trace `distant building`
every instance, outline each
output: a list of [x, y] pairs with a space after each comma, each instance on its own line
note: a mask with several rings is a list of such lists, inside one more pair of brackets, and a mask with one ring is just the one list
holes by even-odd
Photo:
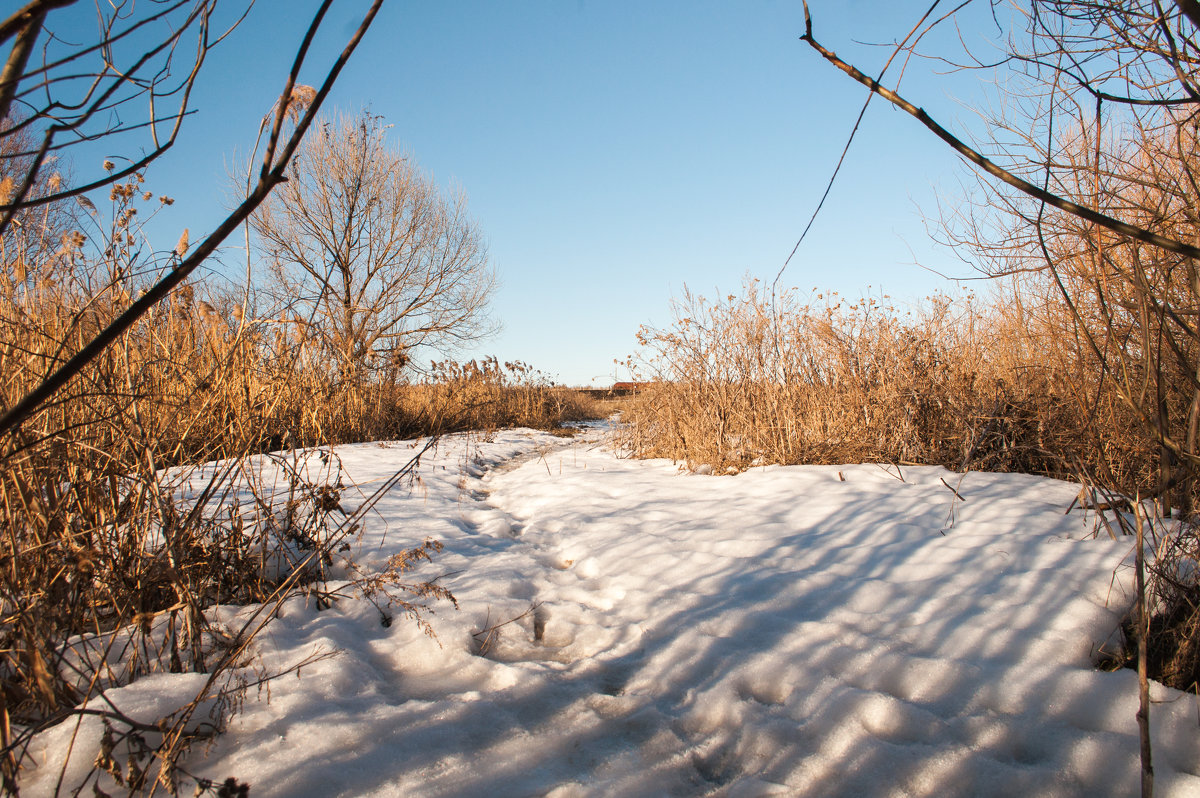
[[614, 395], [628, 395], [644, 389], [649, 384], [645, 382], [621, 381], [613, 384], [610, 393]]

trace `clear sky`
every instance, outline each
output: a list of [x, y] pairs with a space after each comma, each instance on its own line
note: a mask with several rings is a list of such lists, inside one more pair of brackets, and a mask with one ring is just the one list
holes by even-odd
[[[746, 274], [770, 280], [782, 265], [816, 204], [864, 99], [863, 91], [797, 39], [803, 31], [802, 5], [797, 0], [536, 0], [432, 2], [389, 0], [340, 80], [326, 109], [353, 112], [367, 107], [391, 124], [391, 140], [444, 186], [460, 185], [485, 236], [501, 282], [492, 310], [504, 329], [471, 353], [523, 360], [568, 384], [606, 384], [614, 378], [613, 360], [635, 352], [638, 325], [670, 323], [669, 303], [685, 286], [707, 295], [735, 292]], [[922, 216], [937, 216], [937, 201], [958, 202], [965, 169], [953, 154], [911, 119], [876, 99], [821, 217], [785, 275], [785, 284], [854, 296], [887, 293], [900, 302], [954, 287], [918, 265], [969, 276], [964, 265], [929, 241]], [[316, 1], [259, 0], [242, 26], [211, 55], [193, 98], [195, 109], [175, 149], [150, 169], [147, 185], [178, 200], [154, 223], [167, 250], [185, 226], [194, 240], [219, 222], [226, 202], [229, 169], [253, 144], [259, 121], [278, 93]], [[877, 45], [903, 36], [929, 4], [924, 0], [814, 0], [811, 5], [818, 39], [868, 69], [877, 70], [889, 51]], [[986, 90], [974, 76], [938, 75], [928, 62], [910, 65], [902, 90], [950, 123], [971, 116], [951, 93], [976, 101]], [[340, 0], [302, 80], [316, 84], [367, 2]], [[51, 26], [65, 14], [95, 15], [83, 1], [76, 10], [51, 13]], [[228, 249], [222, 258], [235, 264], [241, 253]]]

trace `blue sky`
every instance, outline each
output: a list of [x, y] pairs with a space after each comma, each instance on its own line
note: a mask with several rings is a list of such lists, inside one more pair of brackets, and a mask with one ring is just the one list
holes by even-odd
[[[864, 98], [862, 90], [797, 40], [804, 27], [799, 1], [590, 0], [414, 3], [389, 0], [340, 80], [326, 109], [354, 112], [367, 107], [391, 124], [391, 140], [442, 185], [462, 187], [486, 239], [501, 282], [492, 310], [504, 329], [470, 353], [520, 359], [569, 384], [607, 384], [614, 376], [613, 360], [635, 352], [638, 325], [670, 323], [669, 302], [686, 286], [705, 295], [735, 291], [746, 274], [770, 280], [784, 263], [821, 193]], [[964, 168], [953, 154], [910, 119], [876, 99], [819, 221], [784, 276], [788, 285], [852, 295], [887, 293], [900, 302], [954, 287], [918, 265], [969, 277], [967, 268], [928, 240], [922, 214], [936, 216], [936, 196], [957, 203]], [[221, 219], [231, 167], [252, 147], [259, 121], [276, 97], [315, 1], [260, 0], [241, 27], [212, 54], [192, 100], [196, 110], [176, 147], [146, 175], [151, 190], [177, 198], [152, 226], [168, 249], [184, 226], [195, 239]], [[866, 68], [878, 69], [887, 51], [871, 44], [901, 38], [925, 9], [927, 1], [815, 0], [811, 3], [818, 39]], [[971, 117], [953, 94], [974, 103], [988, 91], [975, 76], [943, 76], [924, 63], [912, 65], [902, 88], [914, 101], [950, 121]], [[302, 80], [314, 84], [346, 39], [366, 2], [339, 2]], [[235, 264], [241, 254], [229, 249], [222, 257]]]

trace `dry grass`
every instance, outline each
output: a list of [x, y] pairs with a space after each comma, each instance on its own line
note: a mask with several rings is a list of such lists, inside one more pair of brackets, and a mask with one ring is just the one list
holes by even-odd
[[[272, 387], [268, 360], [254, 356], [254, 345], [224, 332], [182, 301], [145, 320], [0, 447], [0, 609], [0, 722], [4, 731], [0, 770], [6, 791], [16, 793], [30, 743], [40, 731], [80, 713], [102, 716], [106, 731], [89, 784], [60, 784], [67, 791], [94, 786], [137, 793], [159, 784], [173, 790], [184, 777], [178, 759], [193, 738], [221, 728], [224, 708], [236, 705], [251, 642], [284, 598], [302, 590], [322, 601], [328, 576], [354, 574], [340, 550], [370, 503], [348, 516], [340, 510], [336, 462], [320, 476], [303, 480], [289, 461], [304, 456], [299, 450], [254, 456], [290, 430], [285, 424], [256, 427], [255, 419], [305, 419], [285, 398], [303, 379], [283, 378]], [[16, 292], [10, 284], [0, 327], [0, 359], [7, 405], [53, 363], [69, 355], [116, 306], [111, 288], [87, 300], [64, 286]], [[211, 677], [193, 702], [152, 728], [142, 728], [99, 699], [105, 690], [161, 670], [207, 672]], [[383, 602], [420, 619], [430, 600], [454, 598], [442, 587], [406, 577], [412, 566], [437, 550], [432, 543], [413, 549], [388, 575], [351, 580]], [[215, 604], [261, 603], [262, 611], [240, 629], [215, 626], [206, 610]], [[317, 409], [307, 407], [316, 431], [325, 423]], [[215, 706], [218, 712], [198, 725], [196, 714]], [[201, 470], [198, 462], [218, 457], [220, 465]]]
[[[344, 383], [314, 355], [312, 324], [258, 308], [251, 297], [196, 282], [180, 290], [141, 321], [13, 434], [0, 441], [0, 785], [16, 794], [32, 740], [39, 732], [74, 716], [101, 715], [105, 727], [100, 756], [84, 784], [59, 784], [63, 792], [176, 790], [183, 779], [214, 792], [222, 786], [183, 771], [180, 756], [196, 737], [219, 730], [229, 708], [237, 706], [252, 642], [284, 598], [303, 591], [320, 606], [336, 598], [325, 585], [332, 575], [372, 600], [387, 620], [396, 612], [432, 631], [423, 617], [433, 602], [454, 600], [445, 587], [414, 577], [413, 570], [440, 550], [431, 540], [397, 557], [383, 574], [362, 574], [342, 546], [383, 491], [409, 476], [415, 460], [348, 516], [339, 504], [342, 475], [335, 457], [313, 478], [300, 478], [304, 446], [515, 425], [550, 427], [593, 413], [586, 396], [556, 387], [523, 364], [438, 364], [428, 380]], [[46, 374], [77, 351], [171, 261], [143, 259], [136, 214], [161, 204], [135, 180], [113, 188], [112, 223], [91, 249], [78, 233], [59, 236], [76, 221], [69, 217], [30, 217], [0, 240], [0, 405], [11, 406]], [[102, 701], [103, 690], [161, 671], [197, 671], [211, 675], [193, 702], [150, 729], [125, 717]], [[208, 607], [250, 603], [261, 609], [238, 629], [215, 625]]]
[[521, 362], [500, 362], [492, 356], [481, 361], [434, 363], [429, 376], [420, 382], [398, 387], [396, 391], [397, 414], [415, 424], [413, 431], [424, 435], [431, 431], [494, 430], [505, 427], [518, 426], [549, 430], [559, 430], [565, 422], [588, 420], [606, 417], [607, 405], [583, 392], [556, 385], [540, 372]]
[[852, 302], [819, 295], [806, 302], [792, 290], [772, 299], [757, 283], [748, 283], [742, 294], [713, 302], [687, 293], [674, 307], [675, 323], [667, 330], [642, 329], [640, 338], [649, 355], [636, 367], [651, 383], [634, 397], [624, 414], [626, 443], [639, 455], [662, 456], [724, 470], [759, 463], [827, 463], [881, 461], [1061, 474], [1071, 471], [1081, 422], [1057, 364], [1040, 356], [1049, 342], [1035, 331], [1030, 320], [967, 296], [954, 300], [944, 296], [931, 297], [920, 310], [901, 312], [886, 304], [886, 298]]

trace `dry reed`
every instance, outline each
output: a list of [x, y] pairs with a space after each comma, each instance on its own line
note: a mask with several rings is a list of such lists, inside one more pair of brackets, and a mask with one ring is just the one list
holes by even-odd
[[624, 442], [640, 455], [662, 456], [723, 470], [744, 468], [753, 463], [823, 463], [882, 461], [1064, 474], [1079, 454], [1071, 447], [1081, 421], [1066, 395], [1055, 364], [1040, 357], [1039, 347], [1048, 344], [1029, 328], [1030, 320], [987, 306], [971, 294], [956, 300], [941, 295], [929, 298], [920, 309], [902, 312], [887, 304], [887, 298], [851, 301], [817, 294], [806, 302], [792, 289], [772, 298], [753, 280], [741, 294], [713, 302], [687, 292], [674, 306], [674, 325], [664, 330], [643, 328], [638, 337], [647, 354], [634, 368], [648, 383], [625, 411]]

